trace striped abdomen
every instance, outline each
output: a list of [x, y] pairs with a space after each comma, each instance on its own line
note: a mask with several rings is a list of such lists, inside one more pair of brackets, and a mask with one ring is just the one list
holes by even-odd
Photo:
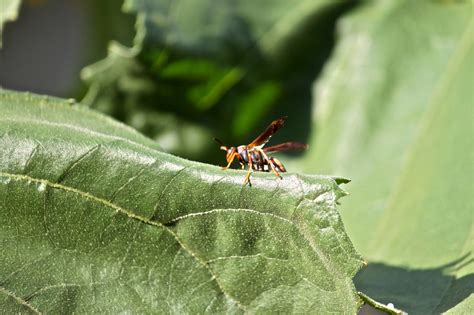
[[249, 164], [249, 157], [252, 162], [252, 169], [256, 171], [260, 171], [267, 172], [271, 171], [271, 165], [278, 172], [286, 172], [286, 170], [282, 163], [277, 159], [272, 157], [268, 157], [268, 159], [263, 155], [261, 151], [257, 150], [248, 150], [247, 148], [243, 148], [239, 147], [239, 160], [245, 164]]

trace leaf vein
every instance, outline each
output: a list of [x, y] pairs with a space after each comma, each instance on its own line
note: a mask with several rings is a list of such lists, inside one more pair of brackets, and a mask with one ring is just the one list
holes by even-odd
[[185, 219], [194, 217], [199, 216], [209, 215], [214, 213], [218, 213], [223, 212], [221, 213], [230, 212], [248, 212], [254, 214], [273, 217], [280, 220], [284, 221], [296, 227], [296, 225], [291, 221], [287, 219], [269, 212], [261, 212], [254, 210], [250, 209], [238, 208], [240, 209], [228, 208], [226, 209], [213, 209], [208, 211], [198, 212], [191, 213], [177, 217], [173, 219], [166, 223], [164, 224], [172, 224]]
[[207, 261], [207, 264], [211, 264], [217, 261], [221, 260], [240, 259], [256, 258], [261, 257], [268, 260], [274, 260], [284, 262], [288, 262], [288, 259], [284, 259], [280, 258], [272, 257], [267, 256], [261, 253], [256, 253], [258, 254], [248, 255], [244, 255], [246, 256], [241, 255], [223, 256], [218, 257], [211, 259]]
[[43, 184], [56, 189], [71, 193], [77, 194], [82, 197], [89, 200], [100, 203], [107, 207], [111, 208], [118, 212], [125, 214], [130, 218], [146, 224], [158, 227], [163, 229], [172, 235], [181, 247], [187, 252], [200, 264], [205, 267], [211, 276], [215, 278], [216, 283], [222, 293], [235, 302], [239, 308], [245, 311], [244, 305], [225, 291], [212, 271], [206, 263], [201, 259], [190, 249], [186, 246], [184, 244], [178, 236], [169, 228], [157, 221], [153, 221], [138, 215], [109, 201], [96, 196], [92, 194], [63, 184], [55, 183], [45, 179], [34, 178], [26, 175], [14, 174], [4, 172], [0, 172], [0, 177], [6, 177], [12, 180], [21, 181], [25, 181], [29, 183]]
[[69, 172], [73, 169], [83, 160], [96, 151], [100, 149], [101, 145], [102, 144], [97, 144], [93, 146], [80, 156], [72, 163], [66, 168], [64, 170], [57, 180], [57, 184], [63, 182]]
[[25, 172], [28, 166], [36, 153], [39, 146], [42, 146], [40, 142], [36, 140], [33, 140], [37, 143], [36, 145], [30, 153], [30, 154], [27, 159], [23, 168]]
[[170, 298], [171, 294], [171, 289], [173, 272], [174, 266], [178, 257], [180, 253], [182, 248], [179, 248], [176, 252], [173, 258], [173, 260], [170, 266], [168, 281], [168, 287], [166, 300], [168, 300]]
[[49, 242], [55, 249], [56, 247], [56, 245], [50, 235], [50, 232], [48, 227], [47, 218], [47, 203], [49, 196], [49, 192], [48, 187], [46, 187], [44, 192], [43, 205], [43, 226], [45, 231], [45, 235], [46, 235]]
[[154, 162], [141, 168], [137, 173], [137, 174], [131, 177], [121, 186], [113, 193], [110, 199], [111, 202], [113, 202], [118, 193], [121, 191], [132, 182], [137, 178], [149, 167], [156, 163], [157, 160]]
[[209, 303], [207, 307], [206, 308], [203, 313], [207, 313], [210, 308], [214, 303], [217, 299], [217, 296], [215, 296]]
[[47, 258], [49, 258], [52, 256], [50, 255], [46, 255], [44, 256], [39, 258], [24, 264], [19, 268], [12, 272], [7, 276], [0, 281], [0, 285], [4, 285], [8, 279], [9, 279], [16, 274], [20, 272], [27, 267], [28, 267], [37, 263]]
[[4, 293], [6, 295], [11, 297], [15, 300], [20, 304], [25, 306], [30, 309], [35, 313], [38, 314], [42, 314], [42, 313], [27, 301], [22, 298], [17, 296], [12, 292], [5, 288], [0, 286], [0, 292]]
[[209, 211], [192, 213], [181, 216], [174, 219], [165, 224], [172, 224], [178, 221], [199, 216], [209, 215], [214, 213], [237, 212], [246, 212], [262, 216], [268, 216], [282, 221], [289, 224], [294, 227], [310, 247], [320, 260], [323, 265], [328, 272], [333, 272], [337, 274], [340, 279], [342, 274], [338, 268], [333, 268], [331, 263], [317, 245], [308, 234], [308, 230], [306, 225], [302, 225], [305, 229], [303, 230], [299, 227], [293, 222], [285, 218], [279, 216], [272, 213], [260, 212], [254, 210], [248, 209], [237, 209], [230, 208], [226, 209], [214, 209]]
[[120, 263], [120, 273], [119, 271], [120, 276], [123, 274], [124, 270], [125, 261], [126, 261], [131, 249], [133, 246], [136, 238], [140, 229], [141, 225], [137, 225], [130, 240], [128, 240], [128, 245], [123, 257]]
[[35, 291], [25, 298], [26, 301], [29, 301], [36, 296], [41, 293], [48, 290], [57, 288], [76, 287], [92, 286], [105, 284], [107, 282], [93, 282], [85, 284], [66, 283], [62, 283], [51, 285], [46, 286]]
[[169, 186], [175, 178], [177, 178], [179, 174], [189, 167], [186, 166], [176, 172], [168, 182], [163, 189], [154, 207], [153, 213], [151, 217], [151, 218], [155, 218], [157, 214], [158, 208], [162, 200], [166, 190], [167, 190]]

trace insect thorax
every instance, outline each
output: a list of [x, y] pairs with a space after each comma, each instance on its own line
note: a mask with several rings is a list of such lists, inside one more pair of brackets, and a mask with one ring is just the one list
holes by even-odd
[[237, 147], [237, 151], [240, 156], [239, 160], [241, 160], [245, 163], [248, 163], [248, 153], [247, 146], [243, 145]]
[[243, 152], [245, 150], [247, 150], [247, 146], [243, 145], [241, 145], [237, 147], [237, 151], [239, 154]]

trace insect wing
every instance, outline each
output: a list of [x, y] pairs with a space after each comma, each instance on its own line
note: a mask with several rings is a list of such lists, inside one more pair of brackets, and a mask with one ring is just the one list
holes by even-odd
[[262, 150], [266, 153], [295, 150], [303, 150], [308, 148], [308, 145], [306, 144], [294, 142], [288, 142], [284, 143], [268, 147]]
[[272, 122], [258, 137], [249, 144], [246, 146], [250, 149], [254, 148], [255, 147], [262, 147], [268, 142], [271, 137], [276, 131], [282, 127], [287, 117], [288, 116], [285, 116], [280, 118], [273, 121]]

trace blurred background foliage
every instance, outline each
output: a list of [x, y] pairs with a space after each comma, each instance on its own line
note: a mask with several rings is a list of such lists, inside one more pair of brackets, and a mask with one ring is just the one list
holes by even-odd
[[[286, 127], [276, 136], [276, 140], [294, 139], [303, 142], [308, 141], [311, 127], [311, 86], [327, 59], [334, 45], [335, 23], [340, 16], [355, 6], [356, 1], [302, 1], [297, 4], [285, 1], [179, 1], [124, 1], [122, 13], [118, 1], [49, 1], [26, 1], [22, 8], [22, 18], [16, 23], [24, 25], [7, 24], [5, 41], [11, 43], [1, 52], [5, 70], [0, 78], [4, 87], [75, 98], [132, 126], [159, 142], [166, 151], [187, 158], [216, 164], [222, 161], [222, 154], [211, 139], [215, 136], [230, 144], [247, 143], [272, 120], [283, 115], [290, 115]], [[24, 46], [34, 44], [40, 48], [34, 55]], [[38, 78], [28, 85], [21, 79], [32, 75]], [[103, 60], [92, 63], [106, 55], [105, 44], [112, 38], [107, 55]], [[20, 64], [34, 69], [18, 69], [18, 59], [25, 54]], [[54, 41], [66, 43], [59, 52]], [[78, 82], [80, 68], [90, 64], [81, 71], [82, 82]], [[23, 31], [24, 45], [19, 42]], [[39, 35], [46, 30], [50, 36]], [[136, 15], [135, 28], [131, 23]], [[40, 41], [52, 39], [51, 43]]]
[[356, 279], [357, 288], [386, 303], [390, 302], [411, 313], [474, 312], [474, 257], [474, 214], [473, 187], [474, 125], [472, 120], [474, 103], [474, 39], [473, 4], [472, 0], [364, 1], [255, 1], [167, 0], [85, 1], [31, 0], [23, 2], [18, 21], [6, 25], [0, 63], [0, 82], [4, 87], [75, 98], [134, 127], [157, 141], [164, 150], [182, 157], [214, 164], [224, 164], [224, 156], [212, 139], [216, 136], [230, 145], [247, 144], [276, 117], [289, 115], [286, 126], [272, 139], [272, 143], [290, 140], [310, 143], [310, 151], [284, 157], [283, 161], [290, 171], [336, 175], [352, 178], [352, 183], [346, 188], [352, 195], [344, 199], [340, 208], [348, 234], [369, 265]]
[[333, 47], [334, 25], [338, 17], [353, 6], [354, 2], [336, 2], [304, 1], [297, 5], [287, 1], [217, 1], [125, 1], [124, 11], [137, 14], [136, 33], [133, 48], [127, 48], [117, 43], [112, 43], [107, 59], [83, 69], [82, 76], [90, 86], [85, 102], [128, 123], [158, 141], [168, 152], [192, 159], [213, 163], [222, 162], [222, 152], [216, 152], [216, 144], [211, 141], [214, 135], [231, 144], [247, 143], [276, 116], [287, 115], [293, 117], [279, 136], [307, 141], [311, 125], [311, 85]]

